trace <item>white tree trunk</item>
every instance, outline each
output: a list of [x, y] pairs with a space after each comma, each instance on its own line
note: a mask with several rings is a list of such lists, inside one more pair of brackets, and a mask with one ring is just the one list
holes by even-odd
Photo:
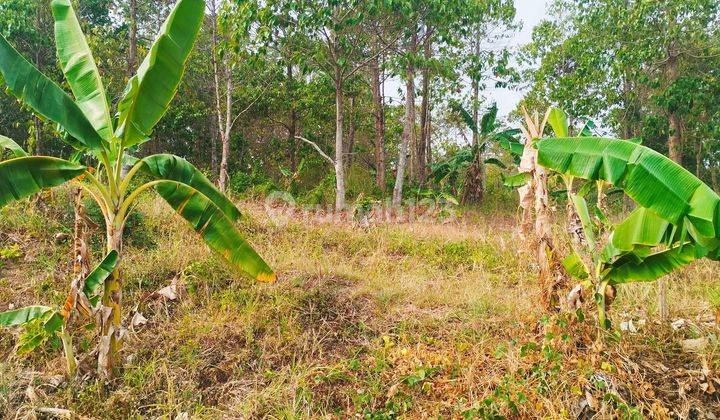
[[409, 145], [415, 144], [415, 106], [414, 65], [409, 62], [406, 72], [406, 92], [405, 115], [405, 119], [398, 159], [395, 186], [394, 186], [392, 202], [393, 206], [400, 206], [402, 202], [403, 185]]

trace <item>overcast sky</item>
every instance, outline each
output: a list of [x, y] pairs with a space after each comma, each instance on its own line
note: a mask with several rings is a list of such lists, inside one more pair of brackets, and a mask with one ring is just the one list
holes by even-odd
[[[551, 0], [515, 0], [516, 14], [516, 20], [523, 23], [522, 29], [518, 32], [509, 40], [505, 41], [508, 46], [519, 46], [528, 43], [531, 39], [532, 30], [536, 24], [542, 20], [546, 13], [546, 8]], [[493, 86], [486, 91], [485, 95], [488, 100], [497, 102], [500, 116], [506, 116], [509, 112], [513, 111], [523, 96], [523, 92], [507, 89], [496, 89]]]
[[[491, 48], [495, 47], [499, 48], [504, 47], [517, 47], [527, 43], [531, 40], [531, 36], [534, 26], [542, 20], [546, 13], [546, 8], [551, 0], [515, 0], [516, 14], [516, 21], [523, 24], [522, 29], [514, 34], [511, 38], [503, 40], [497, 45], [487, 45]], [[504, 117], [510, 112], [514, 110], [523, 96], [523, 92], [518, 90], [499, 88], [489, 85], [483, 94], [488, 105], [494, 101], [498, 105], [500, 117]], [[403, 100], [405, 87], [399, 76], [388, 80], [385, 89], [386, 99], [396, 103]]]

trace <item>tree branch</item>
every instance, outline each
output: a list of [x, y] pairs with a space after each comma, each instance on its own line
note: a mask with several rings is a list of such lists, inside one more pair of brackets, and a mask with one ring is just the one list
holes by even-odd
[[305, 138], [301, 136], [296, 136], [295, 138], [300, 140], [310, 145], [316, 149], [321, 156], [327, 160], [333, 165], [335, 165], [335, 161], [325, 153], [322, 150], [316, 143]]

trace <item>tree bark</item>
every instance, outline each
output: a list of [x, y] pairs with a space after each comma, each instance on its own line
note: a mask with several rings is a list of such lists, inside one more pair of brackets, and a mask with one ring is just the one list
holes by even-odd
[[718, 175], [719, 169], [717, 168], [713, 168], [710, 173], [711, 177], [711, 181], [713, 189], [716, 193], [720, 194], [720, 183]]
[[345, 160], [346, 169], [348, 169], [352, 166], [353, 160], [353, 151], [355, 142], [356, 132], [356, 128], [354, 119], [355, 97], [351, 95], [348, 99], [348, 111], [349, 115], [348, 128], [348, 138], [346, 143]]
[[[406, 90], [405, 113], [405, 118], [403, 131], [397, 166], [396, 179], [394, 188], [392, 202], [393, 206], [399, 206], [402, 202], [402, 198], [404, 175], [406, 165], [409, 145], [415, 145], [415, 123], [416, 119], [415, 110], [415, 88], [414, 84], [415, 72], [414, 64], [412, 60], [407, 63], [406, 72]], [[410, 49], [411, 52], [416, 51], [417, 39], [417, 34], [414, 34], [411, 42]]]
[[422, 97], [420, 121], [420, 140], [416, 146], [416, 170], [417, 180], [420, 185], [424, 184], [427, 174], [427, 151], [429, 139], [429, 113], [430, 109], [429, 105], [430, 85], [431, 71], [428, 63], [431, 57], [431, 37], [427, 36], [423, 45], [425, 62], [422, 72]]
[[[232, 112], [232, 91], [233, 85], [231, 67], [226, 57], [223, 63], [226, 89], [225, 96], [226, 105], [223, 113], [221, 102], [220, 81], [221, 77], [217, 55], [217, 51], [219, 40], [217, 21], [217, 5], [215, 0], [212, 0], [209, 5], [212, 24], [212, 43], [211, 62], [213, 69], [213, 78], [215, 102], [215, 112], [217, 119], [217, 131], [220, 138], [221, 150], [218, 184], [220, 190], [225, 192], [228, 178], [228, 173], [227, 169], [230, 150], [230, 139]], [[226, 118], [223, 122], [223, 114]]]
[[217, 125], [218, 121], [215, 112], [209, 113], [210, 125], [210, 144], [211, 174], [217, 174], [219, 170], [218, 165], [217, 143], [217, 139], [219, 135], [219, 131]]
[[232, 118], [232, 94], [233, 84], [230, 66], [226, 63], [226, 69], [225, 73], [226, 81], [226, 94], [225, 123], [221, 126], [223, 130], [221, 137], [222, 144], [220, 166], [219, 184], [219, 188], [222, 192], [226, 192], [226, 185], [229, 177], [228, 172], [228, 162], [230, 151], [230, 141]]
[[385, 143], [384, 139], [385, 133], [384, 108], [381, 88], [380, 69], [379, 63], [377, 57], [370, 62], [371, 83], [371, 87], [374, 109], [374, 133], [375, 139], [374, 148], [374, 152], [376, 172], [376, 184], [381, 190], [385, 190], [385, 178], [386, 174], [385, 159]]
[[[682, 124], [677, 110], [670, 110], [668, 117], [669, 125], [668, 152], [670, 159], [682, 166], [683, 158], [683, 153]], [[662, 320], [669, 318], [669, 309], [667, 299], [667, 284], [665, 278], [658, 279], [658, 314]], [[671, 42], [668, 48], [667, 71], [668, 82], [670, 86], [678, 79], [677, 58], [677, 53], [672, 42]], [[669, 25], [671, 28], [675, 26], [674, 18], [672, 17]]]
[[336, 210], [343, 210], [346, 208], [345, 193], [345, 176], [344, 153], [344, 140], [343, 136], [344, 124], [344, 97], [342, 89], [343, 80], [340, 67], [336, 67], [334, 85], [335, 83], [336, 121], [335, 144], [335, 156], [334, 163], [336, 179], [336, 197], [335, 204]]
[[297, 133], [297, 126], [298, 114], [294, 104], [295, 97], [294, 96], [294, 83], [293, 68], [291, 64], [286, 65], [286, 75], [287, 91], [290, 102], [290, 111], [288, 128], [288, 149], [291, 172], [295, 173], [297, 169], [297, 150], [298, 150], [296, 137]]
[[703, 164], [702, 160], [703, 144], [702, 140], [699, 137], [697, 140], [696, 138], [695, 153], [696, 175], [697, 178], [702, 180]]

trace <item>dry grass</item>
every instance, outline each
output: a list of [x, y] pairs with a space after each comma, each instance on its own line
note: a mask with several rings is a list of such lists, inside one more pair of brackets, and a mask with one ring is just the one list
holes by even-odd
[[[607, 416], [696, 417], [720, 411], [715, 374], [719, 366], [714, 324], [701, 322], [712, 313], [704, 293], [716, 280], [717, 263], [701, 262], [673, 277], [670, 289], [672, 317], [690, 320], [678, 331], [654, 319], [655, 289], [650, 283], [622, 288], [613, 309], [615, 324], [631, 319], [640, 327], [639, 333], [619, 332], [598, 339], [593, 320], [579, 321], [571, 314], [543, 316], [539, 308], [534, 268], [518, 250], [518, 241], [513, 233], [514, 213], [471, 212], [454, 225], [428, 222], [358, 228], [350, 224], [291, 222], [283, 227], [272, 224], [259, 203], [241, 203], [248, 216], [240, 227], [280, 275], [278, 284], [254, 284], [236, 276], [158, 201], [148, 199], [141, 204], [141, 218], [131, 227], [125, 261], [125, 301], [128, 312], [136, 307], [150, 322], [132, 331], [124, 352], [126, 361], [121, 376], [110, 384], [101, 384], [90, 376], [52, 386], [63, 371], [61, 352], [52, 346], [23, 358], [13, 353], [19, 331], [0, 331], [0, 412], [10, 418], [35, 413], [39, 407], [60, 407], [82, 416], [108, 418], [175, 416], [182, 412], [198, 418], [273, 418], [365, 416], [369, 418], [472, 417], [550, 418]], [[0, 250], [18, 244], [23, 256], [0, 260], [0, 309], [32, 303], [60, 304], [69, 278], [69, 244], [54, 244], [53, 233], [69, 230], [71, 215], [62, 192], [41, 208], [25, 203], [0, 210]], [[161, 302], [148, 294], [168, 284], [177, 275], [187, 289], [179, 302]], [[710, 336], [710, 346], [699, 354], [681, 351], [681, 339]], [[94, 343], [92, 330], [74, 329], [75, 344], [81, 354], [89, 354]]]

